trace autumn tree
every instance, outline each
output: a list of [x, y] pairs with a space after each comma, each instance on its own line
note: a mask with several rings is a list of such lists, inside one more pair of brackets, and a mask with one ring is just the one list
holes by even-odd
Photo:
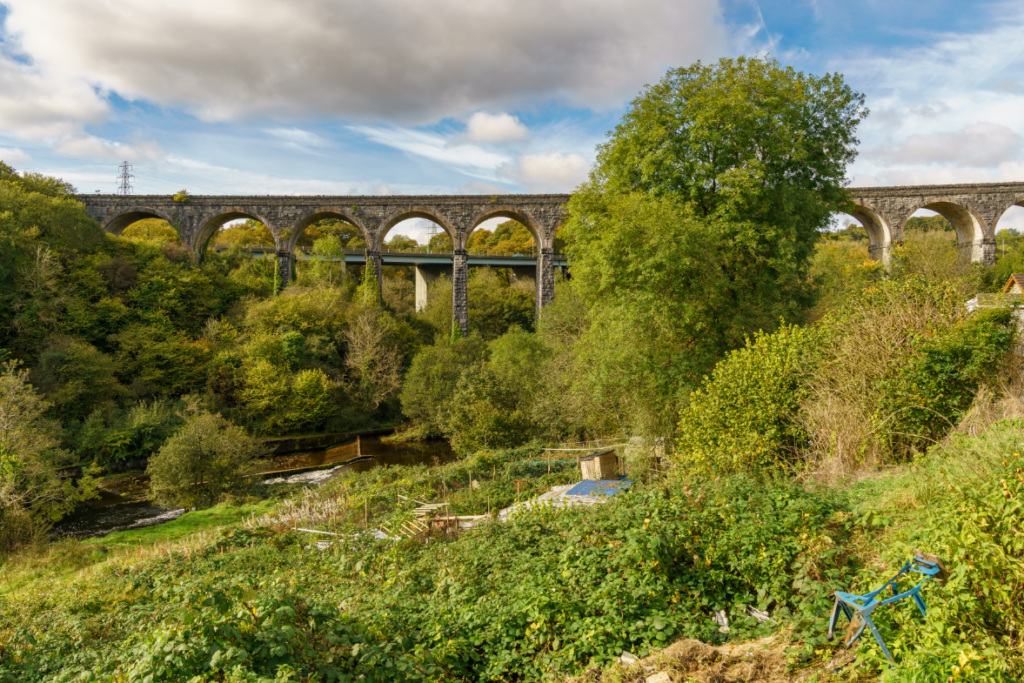
[[181, 416], [184, 422], [180, 428], [150, 460], [147, 470], [156, 499], [160, 504], [170, 507], [203, 507], [214, 503], [227, 493], [245, 486], [249, 477], [261, 468], [265, 449], [242, 430], [218, 414], [205, 410], [195, 398], [188, 398]]
[[680, 402], [725, 351], [742, 345], [744, 337], [760, 329], [773, 330], [780, 320], [798, 320], [811, 302], [812, 289], [807, 286], [809, 260], [819, 232], [846, 203], [846, 168], [856, 154], [855, 128], [866, 115], [862, 96], [851, 89], [838, 74], [810, 76], [766, 58], [738, 58], [670, 70], [658, 84], [645, 87], [599, 152], [589, 179], [573, 196], [563, 234], [573, 261], [573, 282], [590, 305], [591, 328], [580, 344], [580, 371], [593, 393], [615, 407], [627, 430], [669, 434]]

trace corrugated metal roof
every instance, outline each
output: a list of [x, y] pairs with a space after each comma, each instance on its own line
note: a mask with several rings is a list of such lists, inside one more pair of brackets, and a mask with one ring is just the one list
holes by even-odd
[[633, 482], [629, 480], [621, 479], [617, 480], [584, 480], [579, 482], [563, 495], [570, 496], [613, 496], [628, 489]]

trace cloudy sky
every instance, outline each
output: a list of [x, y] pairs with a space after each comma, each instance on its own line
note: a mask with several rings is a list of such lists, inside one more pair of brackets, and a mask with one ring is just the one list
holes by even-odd
[[194, 194], [318, 194], [568, 192], [584, 178], [599, 143], [643, 85], [658, 80], [667, 68], [720, 57], [767, 52], [805, 72], [841, 71], [854, 88], [864, 92], [872, 114], [861, 130], [861, 153], [850, 174], [855, 185], [1024, 180], [1024, 75], [1024, 4], [928, 0], [373, 0], [0, 0], [0, 158], [15, 167], [62, 176], [85, 192], [114, 190], [118, 162], [134, 163], [136, 193], [169, 193], [184, 187]]

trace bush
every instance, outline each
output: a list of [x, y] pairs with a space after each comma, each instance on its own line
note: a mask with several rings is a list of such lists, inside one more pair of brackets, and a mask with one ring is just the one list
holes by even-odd
[[477, 336], [451, 341], [439, 335], [435, 344], [422, 348], [415, 356], [406, 374], [400, 396], [403, 413], [416, 424], [425, 426], [429, 432], [438, 435], [442, 430], [442, 412], [452, 399], [459, 379], [464, 369], [485, 360], [487, 356], [487, 345]]
[[705, 379], [701, 388], [692, 393], [688, 404], [681, 412], [676, 448], [681, 461], [699, 469], [717, 473], [764, 469], [785, 463], [794, 464], [807, 436], [800, 423], [800, 402], [807, 396], [803, 381], [813, 370], [811, 355], [815, 338], [815, 331], [792, 326], [785, 326], [772, 335], [760, 331], [742, 348], [727, 355]]
[[531, 435], [531, 425], [527, 415], [521, 409], [514, 391], [492, 371], [485, 368], [476, 367], [465, 370], [459, 379], [453, 396], [442, 416], [442, 429], [455, 451], [462, 455], [469, 455], [478, 450], [514, 448], [527, 442]]
[[245, 486], [247, 477], [260, 469], [265, 450], [241, 430], [220, 416], [202, 409], [195, 399], [188, 399], [186, 409], [180, 414], [185, 423], [150, 460], [147, 470], [156, 499], [160, 504], [171, 507], [202, 507], [215, 503], [226, 493]]
[[[852, 590], [859, 592], [875, 589], [892, 569], [910, 557], [916, 548], [939, 555], [951, 575], [946, 585], [932, 580], [922, 591], [929, 617], [923, 620], [912, 604], [901, 603], [897, 608], [877, 611], [874, 619], [900, 666], [887, 672], [881, 680], [904, 683], [919, 681], [964, 681], [1007, 682], [1024, 680], [1024, 650], [1021, 646], [1021, 634], [1024, 630], [1024, 589], [1019, 577], [1024, 576], [1024, 538], [1019, 529], [1024, 496], [1024, 446], [1024, 421], [1008, 420], [995, 424], [979, 437], [962, 437], [931, 452], [896, 480], [867, 482], [859, 493], [862, 500], [856, 523], [863, 528], [875, 530], [886, 570], [879, 572], [876, 561], [865, 566]], [[889, 669], [872, 638], [865, 638], [860, 650], [882, 671]]]

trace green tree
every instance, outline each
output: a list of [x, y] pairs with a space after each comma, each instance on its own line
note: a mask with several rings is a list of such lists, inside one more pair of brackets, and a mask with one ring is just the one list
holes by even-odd
[[147, 470], [156, 499], [160, 504], [170, 507], [202, 507], [215, 503], [224, 495], [245, 486], [248, 478], [262, 467], [265, 449], [242, 430], [219, 415], [203, 409], [196, 399], [189, 398], [181, 415], [184, 423], [181, 427], [150, 460]]
[[52, 413], [63, 419], [83, 419], [97, 408], [112, 408], [129, 396], [129, 391], [115, 378], [116, 366], [113, 358], [101, 352], [91, 345], [80, 340], [68, 337], [58, 337], [51, 340], [40, 353], [38, 363], [30, 375], [34, 384], [45, 394], [53, 405]]
[[409, 249], [414, 249], [420, 247], [417, 241], [404, 235], [398, 234], [391, 237], [386, 244], [387, 248], [393, 251], [401, 251]]
[[562, 233], [573, 261], [573, 281], [590, 304], [591, 328], [580, 349], [589, 357], [587, 382], [607, 402], [621, 404], [620, 414], [628, 429], [669, 434], [680, 402], [725, 351], [742, 345], [744, 337], [760, 329], [773, 329], [780, 319], [798, 320], [811, 301], [812, 289], [806, 286], [809, 259], [819, 232], [847, 202], [845, 169], [856, 153], [855, 128], [866, 114], [862, 96], [852, 91], [839, 75], [807, 76], [770, 59], [740, 58], [670, 70], [660, 83], [645, 88], [600, 150], [590, 178], [569, 201], [569, 219]]
[[403, 413], [415, 424], [431, 434], [441, 435], [441, 413], [452, 399], [460, 376], [467, 367], [483, 362], [487, 355], [487, 347], [484, 341], [477, 336], [459, 339], [453, 342], [439, 334], [434, 345], [423, 347], [415, 356], [406, 374], [400, 395]]
[[313, 262], [312, 275], [316, 284], [322, 287], [332, 287], [341, 282], [345, 261], [342, 241], [337, 235], [327, 234], [313, 242], [312, 251], [315, 258]]
[[177, 231], [167, 221], [157, 218], [148, 218], [136, 222], [130, 225], [121, 232], [120, 237], [134, 242], [175, 243], [181, 241]]
[[455, 451], [461, 455], [469, 455], [478, 451], [517, 447], [529, 440], [531, 434], [529, 417], [521, 408], [514, 391], [492, 371], [478, 366], [473, 366], [465, 370], [458, 380], [455, 391], [442, 414], [442, 429]]
[[69, 464], [69, 454], [58, 448], [61, 436], [59, 425], [44, 418], [50, 405], [35, 392], [28, 381], [28, 373], [10, 361], [0, 366], [0, 548], [6, 549], [33, 538], [39, 522], [55, 521], [74, 508], [75, 504], [94, 495], [95, 489], [91, 478], [87, 476], [75, 483], [70, 477], [61, 477], [58, 469]]

